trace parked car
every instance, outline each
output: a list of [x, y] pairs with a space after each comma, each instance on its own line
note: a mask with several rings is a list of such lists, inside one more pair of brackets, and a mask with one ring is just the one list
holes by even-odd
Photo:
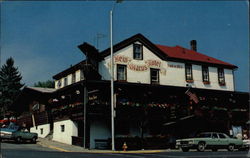
[[250, 150], [250, 139], [245, 139], [244, 141], [243, 139], [243, 144], [241, 148], [238, 150], [242, 150], [245, 151]]
[[30, 133], [27, 129], [23, 128], [20, 127], [13, 124], [11, 124], [6, 128], [1, 128], [0, 131], [0, 141], [3, 140], [13, 140], [19, 143], [23, 141], [27, 141], [28, 140], [32, 142], [32, 143], [36, 143], [36, 141], [38, 137], [37, 133]]
[[197, 150], [202, 152], [203, 151], [206, 149], [212, 149], [212, 151], [216, 151], [219, 149], [228, 149], [228, 151], [233, 151], [242, 147], [243, 143], [243, 141], [239, 139], [233, 138], [231, 138], [227, 135], [223, 133], [209, 132], [199, 133], [196, 138], [180, 139], [176, 140], [176, 146], [177, 148], [181, 148], [183, 152], [186, 152], [190, 150], [188, 149], [197, 149]]

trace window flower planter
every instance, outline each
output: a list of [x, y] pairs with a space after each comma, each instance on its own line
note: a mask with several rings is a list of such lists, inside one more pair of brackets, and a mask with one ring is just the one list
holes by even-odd
[[221, 86], [225, 86], [227, 84], [224, 82], [220, 82], [219, 85]]
[[195, 80], [186, 80], [186, 82], [191, 83], [195, 82], [193, 81]]
[[202, 82], [206, 85], [210, 84], [210, 81], [204, 81]]

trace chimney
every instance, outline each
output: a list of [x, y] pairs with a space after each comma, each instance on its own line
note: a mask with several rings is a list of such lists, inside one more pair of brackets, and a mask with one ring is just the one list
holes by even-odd
[[197, 51], [197, 44], [196, 40], [191, 40], [190, 42], [191, 50], [196, 51]]

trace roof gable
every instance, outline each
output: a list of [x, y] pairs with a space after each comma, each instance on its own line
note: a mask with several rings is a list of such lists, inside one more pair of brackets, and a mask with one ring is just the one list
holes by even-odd
[[[165, 54], [157, 47], [150, 41], [141, 34], [137, 34], [133, 36], [118, 43], [113, 46], [113, 52], [115, 53], [119, 50], [124, 48], [132, 44], [137, 41], [141, 42], [144, 46], [146, 46], [149, 50], [155, 54], [160, 58], [163, 60], [165, 60], [167, 56], [167, 54]], [[103, 59], [108, 56], [110, 55], [110, 48], [107, 49], [101, 52], [101, 57], [102, 55]]]
[[[137, 34], [133, 36], [118, 43], [113, 46], [114, 53], [115, 53], [119, 50], [135, 42], [135, 41], [139, 41], [140, 42], [145, 46], [152, 52], [157, 55], [157, 56], [163, 60], [172, 60], [186, 62], [192, 62], [202, 64], [214, 65], [228, 68], [233, 69], [237, 68], [237, 66], [231, 64], [200, 53], [189, 49], [184, 48], [180, 46], [171, 47], [167, 46], [159, 45], [154, 44], [141, 34]], [[103, 59], [108, 56], [110, 55], [110, 48], [108, 48], [100, 53]]]

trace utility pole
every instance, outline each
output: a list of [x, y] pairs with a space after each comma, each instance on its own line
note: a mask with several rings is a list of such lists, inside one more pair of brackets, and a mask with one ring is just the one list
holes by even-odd
[[113, 56], [113, 12], [115, 8], [115, 4], [118, 3], [120, 3], [123, 1], [121, 0], [116, 0], [116, 3], [115, 2], [111, 10], [110, 11], [110, 51], [111, 57], [110, 62], [111, 68], [110, 66], [111, 70], [111, 131], [112, 149], [114, 152], [115, 148], [115, 142], [114, 125], [114, 119], [115, 115], [114, 108], [115, 107], [114, 102], [114, 70], [113, 59], [114, 61]]

